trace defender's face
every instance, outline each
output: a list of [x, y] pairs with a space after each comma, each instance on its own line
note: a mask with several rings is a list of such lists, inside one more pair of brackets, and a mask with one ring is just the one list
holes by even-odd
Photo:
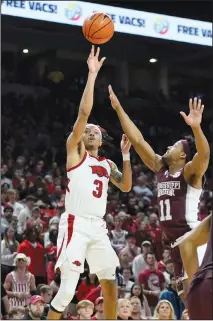
[[182, 142], [181, 140], [177, 142], [172, 146], [169, 146], [166, 153], [163, 156], [164, 161], [169, 165], [178, 160], [186, 158], [186, 153], [185, 155]]
[[85, 148], [89, 150], [91, 149], [93, 150], [97, 150], [102, 144], [102, 139], [99, 131], [96, 126], [92, 126], [86, 127], [83, 138], [83, 141], [85, 145]]

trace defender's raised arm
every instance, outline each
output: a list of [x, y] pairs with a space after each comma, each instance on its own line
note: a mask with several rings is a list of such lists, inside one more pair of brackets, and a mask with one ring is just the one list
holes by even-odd
[[122, 107], [118, 99], [113, 91], [111, 86], [109, 86], [109, 96], [113, 108], [116, 112], [121, 123], [122, 128], [124, 132], [141, 158], [145, 165], [153, 171], [156, 172], [163, 166], [162, 161], [160, 155], [155, 154], [155, 153], [151, 147], [145, 140], [142, 134], [139, 130], [131, 120]]
[[206, 171], [208, 167], [210, 155], [210, 148], [207, 140], [201, 128], [202, 114], [204, 109], [204, 105], [202, 105], [201, 99], [194, 98], [194, 100], [190, 99], [189, 102], [189, 109], [190, 111], [188, 116], [183, 112], [179, 112], [183, 117], [185, 121], [192, 129], [194, 135], [197, 152], [189, 163], [186, 164], [185, 171], [185, 175], [191, 177], [189, 176], [194, 176], [199, 179], [203, 176]]

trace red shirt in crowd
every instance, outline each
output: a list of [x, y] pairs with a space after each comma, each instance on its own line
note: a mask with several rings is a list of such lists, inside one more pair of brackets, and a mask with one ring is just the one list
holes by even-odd
[[45, 260], [45, 250], [43, 246], [38, 242], [34, 243], [36, 244], [35, 248], [28, 240], [24, 240], [19, 246], [18, 249], [18, 253], [23, 253], [31, 259], [30, 265], [28, 266], [28, 270], [36, 277], [38, 276], [43, 277], [46, 275]]
[[93, 284], [87, 285], [87, 283], [83, 281], [80, 285], [79, 284], [78, 290], [76, 295], [79, 301], [84, 300], [85, 300], [85, 299], [90, 292], [92, 290], [96, 288], [98, 286]]
[[161, 270], [159, 271], [165, 272], [166, 271], [166, 267], [163, 261], [162, 260], [158, 262], [158, 270]]
[[[139, 276], [139, 280], [140, 284], [142, 284], [145, 290], [152, 291], [162, 291], [164, 288], [165, 279], [163, 273], [159, 270], [150, 271], [149, 269], [146, 269], [140, 273]], [[153, 295], [146, 295], [148, 302], [151, 307], [155, 307], [157, 305], [158, 301], [158, 297], [157, 297]]]
[[95, 303], [96, 299], [101, 296], [101, 287], [99, 284], [97, 287], [92, 289], [88, 294], [85, 299], [90, 301], [94, 303]]

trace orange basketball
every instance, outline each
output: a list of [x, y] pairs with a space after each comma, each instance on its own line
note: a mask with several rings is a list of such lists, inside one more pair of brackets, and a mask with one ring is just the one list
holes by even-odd
[[114, 33], [114, 23], [112, 19], [106, 14], [102, 13], [93, 13], [92, 15], [85, 19], [82, 29], [84, 35], [87, 40], [94, 44], [103, 44], [109, 41], [112, 37]]

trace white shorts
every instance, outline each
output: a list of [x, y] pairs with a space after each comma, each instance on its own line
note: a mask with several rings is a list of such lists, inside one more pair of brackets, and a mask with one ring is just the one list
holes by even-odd
[[81, 274], [84, 270], [84, 263], [86, 258], [89, 265], [90, 273], [99, 274], [97, 273], [106, 270], [112, 270], [113, 272], [112, 278], [115, 278], [115, 268], [120, 265], [119, 260], [114, 250], [111, 245], [111, 243], [107, 234], [106, 222], [101, 218], [74, 216], [70, 214], [63, 213], [60, 218], [58, 239], [57, 240], [57, 256], [58, 258], [56, 264], [55, 269], [59, 268], [67, 259], [71, 270], [77, 271]]

